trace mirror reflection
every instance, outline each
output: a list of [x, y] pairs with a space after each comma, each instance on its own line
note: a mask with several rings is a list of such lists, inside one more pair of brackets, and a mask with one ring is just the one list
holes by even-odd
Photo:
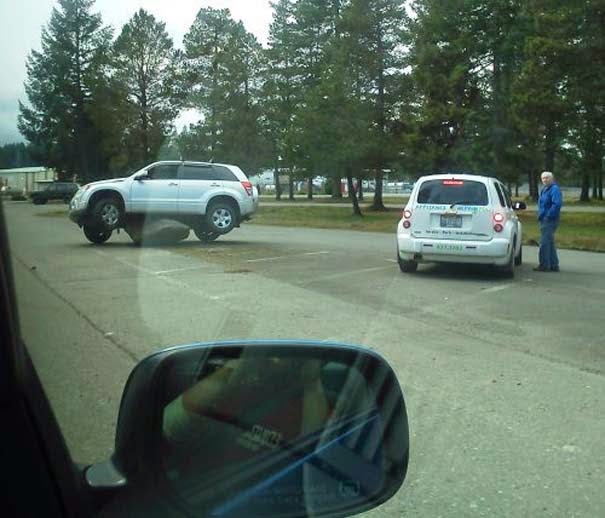
[[[269, 510], [281, 510], [279, 516], [321, 515], [328, 511], [357, 506], [376, 497], [391, 483], [389, 470], [400, 458], [403, 446], [407, 449], [407, 427], [403, 430], [401, 391], [389, 368], [373, 356], [350, 354], [328, 354], [324, 349], [222, 347], [209, 350], [194, 364], [174, 365], [166, 375], [163, 398], [161, 459], [167, 482], [187, 509], [200, 509], [212, 516], [264, 516]], [[399, 426], [403, 444], [393, 448], [385, 434]], [[384, 411], [388, 405], [391, 423], [384, 423]], [[220, 496], [228, 493], [232, 496], [226, 501]]]

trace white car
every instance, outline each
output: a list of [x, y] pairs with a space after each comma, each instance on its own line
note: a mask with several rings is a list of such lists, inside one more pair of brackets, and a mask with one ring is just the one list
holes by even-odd
[[187, 229], [192, 229], [201, 241], [211, 241], [239, 226], [240, 222], [249, 219], [258, 207], [258, 192], [240, 168], [234, 165], [183, 161], [164, 161], [153, 163], [125, 178], [107, 180], [90, 183], [79, 189], [70, 202], [70, 219], [82, 227], [85, 235], [92, 243], [104, 243], [116, 228], [124, 228], [136, 243], [140, 243], [150, 223], [165, 222], [176, 222], [181, 228], [178, 235], [186, 237], [189, 233]]
[[402, 272], [415, 272], [419, 262], [441, 262], [487, 264], [496, 266], [509, 276], [514, 275], [514, 267], [522, 263], [522, 225], [514, 211], [527, 208], [523, 202], [513, 203], [506, 187], [497, 179], [483, 176], [441, 174], [421, 177], [416, 183], [397, 227], [398, 262]]

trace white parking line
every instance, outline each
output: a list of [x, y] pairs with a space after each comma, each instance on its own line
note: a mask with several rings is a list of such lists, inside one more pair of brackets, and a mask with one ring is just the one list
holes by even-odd
[[263, 258], [255, 259], [249, 259], [245, 261], [248, 263], [252, 263], [270, 261], [288, 258], [291, 257], [296, 257], [294, 256], [276, 256], [272, 257]]
[[267, 262], [276, 260], [294, 258], [308, 256], [329, 254], [329, 251], [318, 251], [316, 252], [309, 252], [301, 254], [296, 254], [270, 257], [254, 259], [249, 259], [245, 261], [248, 263]]
[[331, 280], [349, 276], [389, 269], [389, 270], [393, 268], [390, 266], [381, 266], [377, 267], [367, 268], [364, 269], [348, 271], [330, 275], [315, 278], [308, 281], [305, 281], [297, 284], [303, 286], [307, 284], [325, 281], [326, 280]]
[[156, 275], [164, 275], [168, 274], [195, 270], [208, 268], [209, 265], [202, 265], [198, 266], [186, 267], [152, 272]]
[[123, 259], [114, 255], [109, 254], [99, 250], [94, 250], [95, 253], [104, 257], [108, 257], [124, 265], [135, 269], [143, 273], [154, 276], [155, 272], [151, 270], [141, 266], [139, 264], [130, 262]]
[[492, 287], [481, 291], [480, 293], [484, 294], [487, 293], [492, 293], [502, 291], [510, 288], [514, 285], [510, 284], [505, 284], [507, 285], [497, 286]]
[[105, 252], [98, 250], [94, 250], [97, 254], [105, 257], [109, 257], [119, 263], [132, 268], [142, 273], [149, 275], [163, 275], [206, 268], [210, 265], [198, 265], [190, 267], [185, 267], [165, 270], [155, 271], [144, 267], [136, 263], [128, 261], [115, 255], [111, 255]]

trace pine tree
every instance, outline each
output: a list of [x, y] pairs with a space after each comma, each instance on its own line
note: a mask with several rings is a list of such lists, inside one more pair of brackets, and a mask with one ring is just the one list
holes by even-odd
[[247, 32], [241, 23], [233, 21], [228, 9], [219, 10], [204, 7], [199, 12], [184, 40], [186, 56], [186, 82], [189, 93], [186, 104], [201, 111], [203, 118], [197, 126], [191, 129], [185, 140], [185, 150], [195, 141], [196, 152], [212, 159], [237, 163], [249, 172], [256, 172], [266, 151], [260, 127], [259, 95], [262, 58], [262, 48], [254, 36]]
[[[319, 172], [326, 173], [332, 178], [332, 197], [341, 198], [341, 181], [342, 171], [333, 169], [326, 171], [326, 164], [314, 162], [307, 148], [298, 144], [303, 140], [313, 140], [315, 132], [319, 129], [314, 126], [302, 125], [296, 122], [306, 118], [307, 100], [314, 97], [314, 89], [319, 87], [331, 59], [329, 55], [331, 45], [335, 44], [339, 37], [338, 28], [342, 18], [342, 11], [348, 0], [299, 0], [294, 4], [292, 36], [295, 45], [294, 64], [298, 77], [298, 101], [292, 117], [292, 123], [286, 135], [286, 147], [292, 156], [292, 161], [300, 162], [307, 175], [310, 193], [312, 188], [312, 177]], [[290, 186], [290, 197], [293, 190]]]
[[265, 64], [263, 76], [262, 106], [264, 115], [262, 119], [262, 127], [270, 147], [271, 162], [274, 172], [274, 180], [276, 188], [276, 199], [281, 199], [282, 191], [279, 178], [281, 164], [293, 164], [292, 152], [288, 146], [287, 135], [291, 133], [291, 126], [294, 113], [300, 101], [301, 94], [300, 75], [296, 62], [298, 47], [294, 32], [296, 24], [294, 13], [294, 0], [279, 0], [272, 4], [274, 11], [273, 20], [270, 27], [269, 45], [265, 52]]
[[535, 0], [527, 3], [525, 14], [532, 22], [525, 39], [523, 53], [523, 61], [519, 75], [513, 85], [513, 110], [517, 124], [525, 140], [530, 151], [541, 154], [542, 158], [537, 163], [530, 181], [530, 194], [534, 197], [538, 196], [536, 185], [540, 169], [555, 172], [555, 158], [568, 131], [567, 125], [571, 111], [568, 93], [570, 85], [570, 69], [573, 44], [570, 31], [575, 32], [575, 21], [570, 14], [571, 4], [566, 0]]
[[370, 108], [369, 131], [365, 138], [367, 154], [366, 159], [368, 167], [375, 171], [376, 187], [372, 207], [376, 210], [385, 210], [382, 199], [383, 183], [383, 170], [396, 161], [398, 153], [396, 121], [402, 108], [401, 86], [405, 82], [404, 71], [407, 64], [405, 48], [408, 43], [408, 27], [409, 23], [403, 0], [352, 0], [343, 14], [344, 51], [357, 79], [357, 96], [359, 102], [364, 101]]
[[605, 156], [605, 1], [599, 0], [588, 2], [574, 0], [570, 13], [576, 26], [575, 44], [571, 50], [571, 61], [573, 68], [570, 73], [569, 101], [572, 105], [572, 126], [569, 133], [568, 142], [577, 158], [581, 181], [581, 201], [590, 200], [590, 185], [592, 180], [592, 198], [603, 199], [603, 160]]
[[101, 15], [91, 13], [94, 0], [58, 0], [58, 7], [54, 8], [48, 26], [42, 30], [42, 51], [31, 51], [27, 61], [27, 79], [25, 87], [29, 103], [20, 103], [19, 129], [24, 136], [41, 151], [43, 163], [56, 168], [62, 174], [76, 174], [84, 180], [98, 175], [104, 168], [99, 145], [100, 133], [91, 118], [90, 109], [94, 102], [99, 78], [104, 75], [111, 38], [111, 30], [102, 26]]
[[157, 159], [160, 148], [171, 132], [173, 122], [179, 110], [182, 93], [179, 87], [180, 66], [180, 57], [166, 31], [165, 24], [155, 19], [152, 15], [141, 8], [123, 28], [113, 47], [113, 72], [109, 85], [112, 99], [98, 107], [102, 117], [105, 109], [105, 121], [112, 127], [107, 129], [118, 149], [114, 149], [114, 157], [121, 157], [122, 165], [130, 167], [139, 167]]

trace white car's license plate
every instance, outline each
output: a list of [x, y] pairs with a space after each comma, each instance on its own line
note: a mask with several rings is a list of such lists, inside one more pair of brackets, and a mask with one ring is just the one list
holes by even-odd
[[462, 224], [462, 216], [456, 215], [442, 214], [440, 219], [441, 227], [446, 228], [461, 228]]

